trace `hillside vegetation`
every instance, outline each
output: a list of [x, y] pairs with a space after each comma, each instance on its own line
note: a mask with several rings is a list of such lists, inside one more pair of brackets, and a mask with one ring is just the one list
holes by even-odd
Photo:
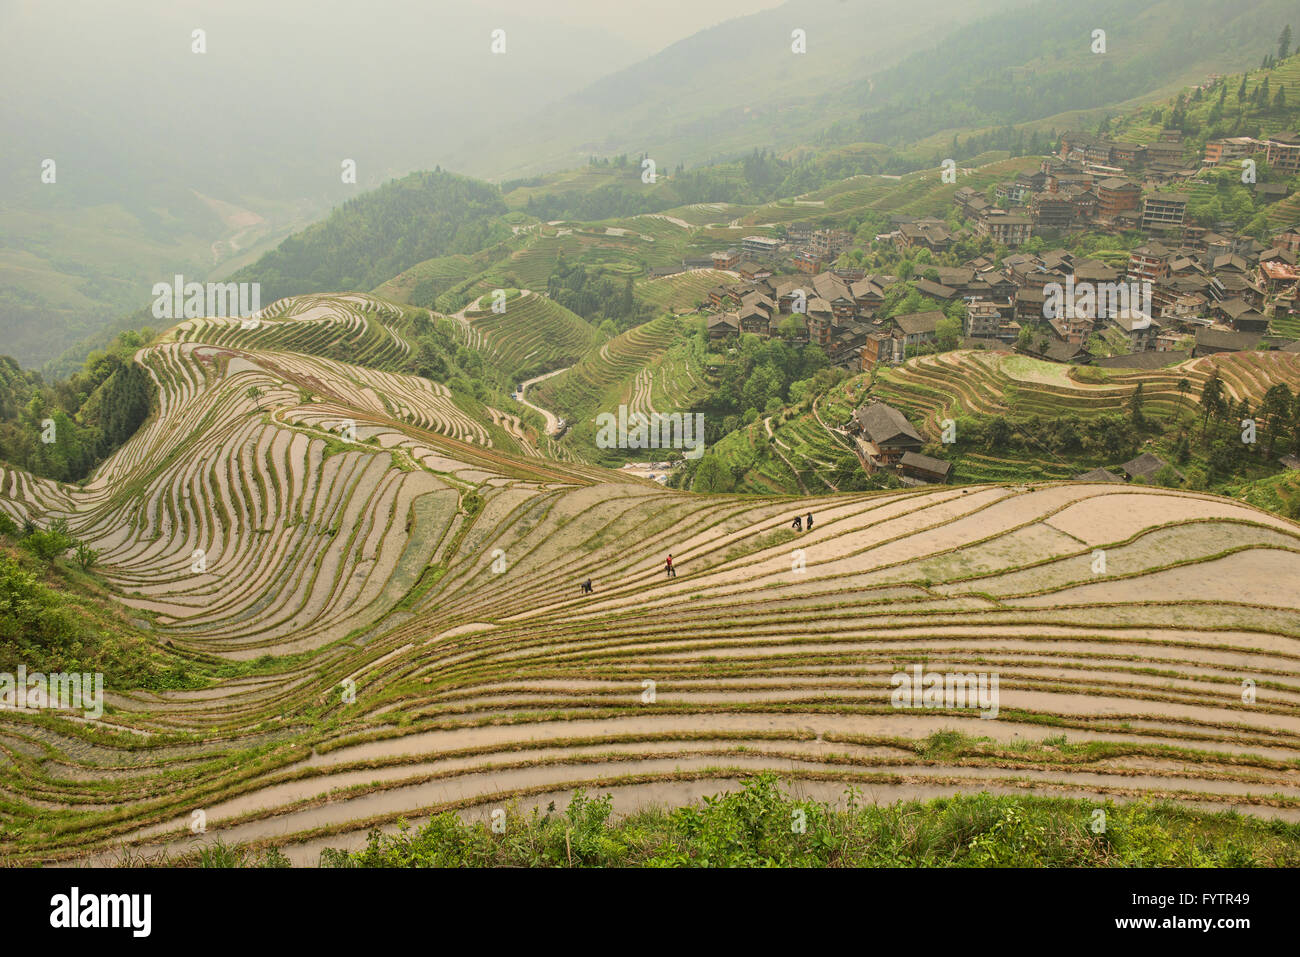
[[413, 265], [435, 257], [475, 252], [508, 234], [505, 226], [495, 220], [506, 211], [497, 190], [487, 184], [441, 171], [412, 173], [340, 206], [323, 221], [287, 239], [256, 262], [232, 275], [231, 282], [261, 282], [263, 302], [301, 293], [371, 289]]

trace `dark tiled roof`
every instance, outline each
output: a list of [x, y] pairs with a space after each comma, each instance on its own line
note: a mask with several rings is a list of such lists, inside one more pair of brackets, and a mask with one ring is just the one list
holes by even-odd
[[922, 312], [896, 316], [892, 320], [907, 334], [913, 335], [936, 331], [938, 322], [945, 318], [944, 312], [936, 310]]
[[1261, 340], [1259, 334], [1239, 332], [1229, 332], [1220, 330], [1203, 328], [1196, 331], [1196, 343], [1198, 347], [1202, 346], [1229, 351], [1253, 351]]
[[901, 412], [881, 402], [873, 402], [858, 409], [855, 414], [859, 426], [867, 437], [878, 445], [884, 442], [894, 441], [900, 438], [907, 439], [917, 443], [925, 442]]
[[1088, 482], [1098, 482], [1121, 483], [1125, 481], [1121, 476], [1115, 474], [1104, 468], [1100, 468], [1075, 476], [1075, 481]]
[[949, 473], [951, 466], [949, 462], [911, 451], [906, 451], [899, 460], [900, 466], [913, 468], [945, 476]]
[[1121, 469], [1133, 478], [1150, 478], [1163, 468], [1167, 463], [1150, 452], [1146, 452], [1122, 465]]

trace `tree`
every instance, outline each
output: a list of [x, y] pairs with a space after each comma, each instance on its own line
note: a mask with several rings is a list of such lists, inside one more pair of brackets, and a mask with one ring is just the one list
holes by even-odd
[[695, 471], [694, 480], [691, 487], [694, 492], [726, 492], [731, 490], [733, 486], [733, 481], [730, 473], [714, 455], [706, 455], [700, 462]]
[[1180, 395], [1180, 401], [1187, 396], [1190, 391], [1191, 387], [1190, 381], [1184, 377], [1179, 380], [1177, 384], [1177, 388]]
[[1291, 27], [1288, 23], [1280, 33], [1278, 40], [1278, 59], [1281, 60], [1285, 59], [1289, 56], [1292, 39], [1292, 31]]
[[77, 542], [75, 550], [75, 556], [78, 563], [83, 570], [87, 570], [97, 562], [99, 557], [99, 551], [90, 547], [85, 542]]
[[1129, 401], [1129, 410], [1135, 427], [1141, 428], [1143, 421], [1143, 383], [1139, 382], [1136, 388], [1132, 394]]
[[1167, 463], [1154, 474], [1154, 483], [1166, 487], [1176, 487], [1180, 485], [1182, 480], [1177, 471], [1177, 470]]
[[1277, 439], [1283, 434], [1288, 422], [1293, 397], [1288, 386], [1284, 383], [1279, 383], [1270, 387], [1266, 392], [1260, 408], [1260, 415], [1264, 422], [1264, 430], [1267, 441], [1266, 450], [1266, 457], [1272, 457]]
[[1226, 409], [1223, 386], [1216, 368], [1207, 381], [1202, 391], [1200, 403], [1204, 411], [1203, 418], [1203, 431], [1208, 429], [1208, 422], [1211, 416], [1217, 419]]
[[1003, 416], [995, 416], [988, 422], [987, 439], [989, 449], [1000, 450], [1007, 448], [1013, 431], [1009, 422]]
[[43, 561], [49, 562], [65, 553], [72, 545], [72, 539], [66, 533], [54, 528], [47, 530], [38, 530], [24, 538], [21, 543], [23, 547], [30, 551]]
[[245, 391], [245, 396], [257, 403], [257, 409], [260, 413], [260, 400], [264, 393], [262, 389], [256, 386], [251, 386]]
[[946, 317], [936, 322], [936, 335], [940, 349], [949, 350], [956, 348], [960, 340], [962, 329], [962, 324], [960, 320], [952, 317]]

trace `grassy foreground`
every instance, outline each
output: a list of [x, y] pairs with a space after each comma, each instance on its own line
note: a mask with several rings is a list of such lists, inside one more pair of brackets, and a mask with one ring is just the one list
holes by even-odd
[[[1208, 813], [1165, 802], [1144, 801], [1120, 805], [1067, 799], [981, 794], [881, 806], [863, 805], [855, 789], [849, 789], [845, 810], [788, 795], [771, 772], [748, 779], [740, 790], [673, 810], [651, 809], [611, 822], [612, 799], [576, 792], [565, 812], [507, 813], [503, 833], [494, 833], [489, 822], [464, 823], [453, 813], [439, 814], [417, 829], [405, 826], [390, 836], [372, 831], [366, 848], [355, 852], [325, 850], [320, 865], [328, 867], [803, 867], [1293, 867], [1300, 864], [1300, 825], [1245, 817], [1233, 812]], [[289, 866], [276, 849], [263, 856], [219, 842], [176, 864], [208, 867]]]

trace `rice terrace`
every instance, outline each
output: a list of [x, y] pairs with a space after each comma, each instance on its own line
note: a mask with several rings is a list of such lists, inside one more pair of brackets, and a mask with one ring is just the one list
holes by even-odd
[[[195, 901], [238, 900], [244, 914], [298, 917], [323, 898], [387, 918], [468, 897], [507, 901], [488, 925], [536, 926], [519, 907], [616, 894], [645, 905], [689, 879], [791, 881], [791, 898], [952, 920], [1016, 899], [1019, 929], [1249, 929], [1264, 886], [1300, 864], [1300, 57], [1283, 0], [710, 0], [706, 5], [380, 0], [380, 12], [281, 0], [274, 18], [249, 0], [146, 13], [73, 2], [66, 33], [31, 0], [0, 10], [11, 73], [0, 214], [0, 895], [17, 921], [146, 937], [193, 936]], [[360, 72], [320, 69], [370, 49], [382, 62]], [[1022, 873], [950, 887], [969, 868]], [[431, 885], [397, 869], [457, 869]], [[24, 84], [56, 55], [58, 83]], [[723, 878], [660, 869], [752, 869]], [[522, 893], [481, 889], [505, 879], [531, 882]]]
[[[409, 350], [407, 312], [377, 299], [353, 295], [282, 299], [249, 331], [236, 320], [184, 321], [134, 356], [156, 388], [155, 413], [83, 486], [67, 486], [9, 469], [0, 474], [0, 506], [16, 526], [38, 515], [96, 550], [99, 587], [125, 609], [114, 623], [131, 642], [155, 641], [195, 687], [158, 690], [110, 685], [102, 721], [4, 712], [5, 856], [17, 863], [181, 859], [219, 834], [225, 844], [313, 865], [325, 849], [360, 850], [369, 831], [456, 811], [469, 821], [567, 803], [574, 790], [612, 795], [618, 811], [686, 804], [769, 773], [791, 794], [836, 807], [847, 787], [876, 805], [961, 794], [1070, 798], [1101, 808], [1152, 800], [1292, 822], [1300, 815], [1297, 617], [1300, 551], [1294, 522], [1218, 496], [1121, 485], [1078, 483], [993, 484], [797, 497], [686, 494], [597, 467], [534, 457], [520, 439], [463, 408], [437, 383], [384, 369]], [[940, 697], [896, 707], [893, 675], [917, 667], [942, 674], [997, 674], [997, 720]], [[813, 529], [795, 533], [792, 518], [813, 513]], [[663, 575], [663, 554], [673, 554], [677, 577]]]

